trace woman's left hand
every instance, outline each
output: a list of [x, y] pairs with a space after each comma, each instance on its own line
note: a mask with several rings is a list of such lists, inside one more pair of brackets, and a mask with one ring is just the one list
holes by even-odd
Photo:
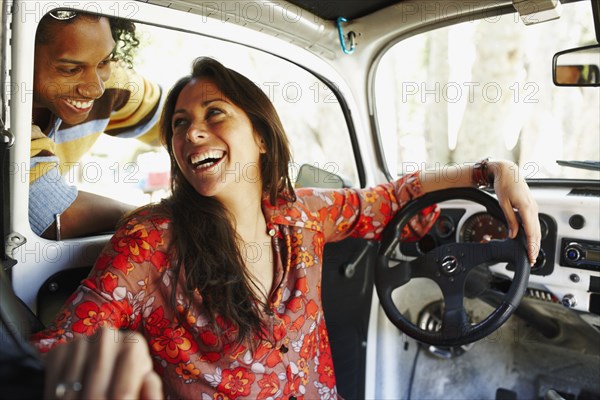
[[532, 195], [530, 190], [524, 179], [518, 166], [512, 162], [506, 161], [490, 161], [488, 167], [494, 176], [494, 189], [501, 207], [508, 223], [510, 238], [515, 238], [519, 229], [519, 224], [516, 213], [520, 216], [526, 235], [528, 256], [531, 265], [534, 265], [540, 249], [541, 237], [541, 232], [538, 214], [538, 206]]

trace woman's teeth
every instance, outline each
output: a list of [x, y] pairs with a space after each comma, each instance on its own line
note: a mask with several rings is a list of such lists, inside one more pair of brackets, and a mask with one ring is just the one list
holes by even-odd
[[201, 168], [199, 167], [207, 168], [219, 162], [223, 157], [224, 153], [220, 151], [212, 151], [205, 153], [192, 156], [190, 160], [194, 168]]

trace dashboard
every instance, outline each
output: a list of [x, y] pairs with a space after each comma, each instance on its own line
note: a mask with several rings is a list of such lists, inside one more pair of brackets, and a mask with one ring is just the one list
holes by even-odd
[[[565, 307], [584, 312], [600, 315], [600, 183], [592, 181], [584, 181], [576, 184], [563, 182], [551, 186], [546, 183], [536, 182], [529, 184], [539, 207], [539, 215], [542, 234], [541, 247], [538, 258], [531, 270], [528, 288], [526, 295], [540, 300], [563, 304]], [[417, 242], [401, 244], [400, 251], [406, 256], [418, 256], [429, 251], [438, 246], [455, 242], [470, 243], [478, 243], [505, 239], [508, 235], [507, 227], [504, 222], [487, 213], [481, 205], [462, 200], [453, 200], [439, 204], [441, 211], [440, 216], [427, 234]], [[509, 264], [497, 264], [489, 267], [495, 275], [511, 279], [515, 268]]]

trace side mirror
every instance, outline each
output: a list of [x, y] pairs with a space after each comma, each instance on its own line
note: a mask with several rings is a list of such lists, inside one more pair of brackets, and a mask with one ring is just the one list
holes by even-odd
[[350, 183], [340, 176], [334, 173], [316, 167], [308, 164], [302, 164], [300, 167], [295, 183], [295, 188], [303, 188], [307, 187], [333, 189], [339, 189], [347, 187], [352, 187]]
[[600, 86], [600, 45], [599, 44], [566, 50], [556, 53], [553, 58], [553, 81], [556, 86], [575, 86], [579, 87], [592, 86]]

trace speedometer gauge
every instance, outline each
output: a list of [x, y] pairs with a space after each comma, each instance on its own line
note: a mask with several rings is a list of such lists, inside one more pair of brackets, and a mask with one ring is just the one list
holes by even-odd
[[485, 212], [482, 212], [471, 215], [464, 223], [460, 231], [460, 239], [462, 242], [477, 243], [485, 243], [495, 239], [504, 239], [508, 237], [508, 231], [505, 224], [491, 215]]

